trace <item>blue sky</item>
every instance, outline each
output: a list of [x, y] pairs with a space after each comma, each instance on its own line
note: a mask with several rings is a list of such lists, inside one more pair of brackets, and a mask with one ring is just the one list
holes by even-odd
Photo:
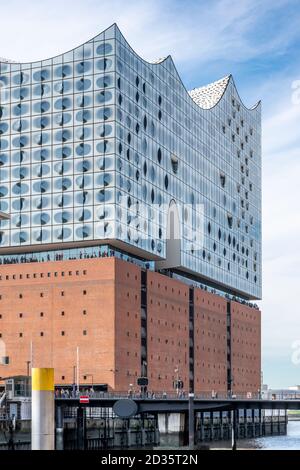
[[249, 106], [261, 99], [263, 104], [263, 266], [262, 337], [263, 369], [265, 382], [275, 387], [300, 384], [300, 365], [292, 362], [293, 345], [300, 337], [300, 309], [299, 305], [300, 275], [300, 100], [293, 100], [293, 87], [300, 78], [300, 2], [296, 0], [206, 0], [151, 0], [59, 0], [11, 0], [1, 5], [0, 56], [22, 61], [43, 59], [63, 52], [82, 43], [116, 22], [131, 45], [144, 59], [153, 59], [171, 54], [186, 87], [190, 89], [214, 81], [227, 74], [232, 73], [244, 103]]

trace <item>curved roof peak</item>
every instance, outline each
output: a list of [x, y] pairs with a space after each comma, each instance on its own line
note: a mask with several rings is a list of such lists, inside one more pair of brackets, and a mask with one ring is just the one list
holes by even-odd
[[225, 92], [229, 82], [232, 76], [230, 75], [224, 77], [219, 80], [202, 87], [193, 89], [194, 90], [189, 91], [189, 94], [194, 101], [199, 106], [204, 109], [209, 109], [215, 106], [220, 100]]
[[149, 63], [154, 64], [159, 64], [163, 62], [169, 58], [167, 57], [171, 57], [170, 56], [166, 56], [161, 58], [160, 58], [149, 61]]

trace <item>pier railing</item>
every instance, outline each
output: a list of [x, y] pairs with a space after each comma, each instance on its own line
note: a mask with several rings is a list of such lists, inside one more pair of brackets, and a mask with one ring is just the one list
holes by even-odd
[[[134, 391], [124, 392], [125, 391], [119, 392], [116, 391], [112, 392], [103, 392], [84, 389], [77, 391], [62, 390], [56, 390], [55, 398], [73, 399], [85, 396], [92, 398], [115, 399], [124, 399], [124, 398], [158, 400], [166, 399], [170, 400], [186, 400], [190, 394], [181, 391], [177, 392], [172, 391], [166, 392], [156, 392], [150, 391], [142, 393]], [[222, 399], [226, 400], [230, 399], [245, 400], [259, 400], [264, 399], [273, 400], [280, 399], [278, 400], [291, 399], [300, 399], [300, 393], [294, 396], [288, 395], [265, 393], [259, 391], [255, 393], [251, 392], [239, 392], [235, 393], [223, 392], [208, 392], [194, 393], [194, 400], [205, 400]]]

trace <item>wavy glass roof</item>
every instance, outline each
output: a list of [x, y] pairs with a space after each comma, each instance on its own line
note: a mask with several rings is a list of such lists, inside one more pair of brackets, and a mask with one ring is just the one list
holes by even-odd
[[231, 75], [229, 75], [219, 80], [202, 87], [194, 89], [188, 92], [192, 98], [201, 108], [205, 109], [209, 109], [215, 106], [220, 100], [225, 92], [231, 77]]
[[[139, 256], [159, 263], [160, 269], [175, 268], [249, 298], [259, 298], [261, 286], [261, 216], [260, 212], [261, 170], [261, 107], [250, 109], [243, 105], [231, 75], [188, 92], [170, 55], [153, 63], [142, 59], [127, 42], [115, 24], [83, 44], [67, 52], [41, 61], [22, 63], [0, 62], [0, 212], [12, 215], [9, 219], [0, 221], [0, 249], [12, 254], [66, 247], [92, 246], [107, 243]], [[180, 251], [176, 261], [169, 259], [167, 224], [170, 203], [175, 200], [182, 223]]]

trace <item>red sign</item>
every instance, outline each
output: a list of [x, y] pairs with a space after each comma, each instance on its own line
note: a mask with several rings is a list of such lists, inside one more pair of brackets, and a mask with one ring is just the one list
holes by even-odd
[[79, 401], [80, 399], [80, 403], [89, 403], [89, 396], [80, 396]]

